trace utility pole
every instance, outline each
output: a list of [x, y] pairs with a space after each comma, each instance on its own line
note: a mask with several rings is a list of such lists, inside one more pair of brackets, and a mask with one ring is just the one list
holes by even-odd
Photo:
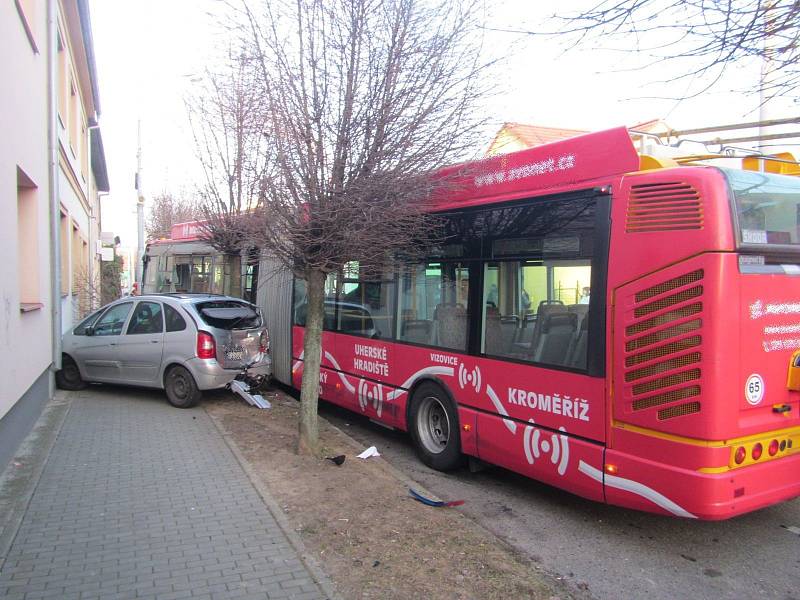
[[137, 134], [138, 139], [137, 160], [137, 168], [135, 180], [135, 185], [137, 192], [137, 227], [138, 239], [137, 254], [135, 272], [135, 279], [138, 289], [138, 291], [141, 295], [143, 288], [143, 260], [145, 251], [144, 232], [144, 201], [145, 201], [142, 177], [142, 156], [141, 133], [141, 120], [139, 120]]
[[[759, 86], [759, 120], [762, 124], [770, 119], [772, 112], [767, 106], [774, 92], [771, 88], [772, 76], [775, 67], [774, 63], [775, 43], [773, 36], [774, 25], [771, 20], [775, 4], [774, 0], [769, 0], [765, 6], [763, 20], [764, 37]], [[767, 126], [760, 125], [758, 131], [760, 141], [758, 148], [761, 152], [765, 151], [764, 141], [767, 134]], [[764, 164], [762, 160], [762, 170]]]

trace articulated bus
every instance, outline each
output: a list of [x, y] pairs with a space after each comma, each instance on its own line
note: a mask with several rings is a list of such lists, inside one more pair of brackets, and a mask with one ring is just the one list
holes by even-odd
[[[405, 266], [379, 280], [362, 280], [357, 263], [327, 280], [320, 397], [391, 427], [409, 432], [423, 462], [436, 469], [453, 469], [466, 454], [596, 501], [684, 518], [725, 519], [800, 495], [800, 371], [800, 211], [800, 178], [777, 174], [797, 166], [758, 160], [762, 172], [638, 156], [627, 130], [621, 127], [483, 160], [436, 205], [450, 232], [446, 242], [422, 263]], [[305, 286], [285, 272], [259, 291], [272, 336], [275, 375], [285, 383], [299, 388], [303, 369]]]
[[142, 293], [209, 293], [239, 297], [251, 302], [255, 302], [258, 283], [258, 262], [257, 253], [251, 258], [219, 251], [209, 244], [204, 235], [203, 221], [192, 221], [172, 225], [170, 238], [149, 240], [145, 248]]

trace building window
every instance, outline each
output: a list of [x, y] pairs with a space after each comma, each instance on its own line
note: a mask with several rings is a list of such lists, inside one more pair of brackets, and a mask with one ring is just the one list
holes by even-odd
[[67, 125], [69, 141], [73, 156], [76, 158], [78, 122], [78, 96], [74, 76], [70, 77], [70, 84], [69, 88], [70, 94], [69, 103], [69, 112], [68, 125]]
[[66, 127], [67, 107], [67, 57], [66, 46], [63, 39], [63, 34], [59, 28], [58, 35], [58, 114], [62, 125]]
[[80, 164], [81, 174], [84, 182], [88, 181], [87, 180], [88, 154], [88, 136], [84, 118], [82, 113], [80, 146]]
[[78, 226], [73, 221], [72, 230], [72, 254], [71, 258], [72, 274], [72, 294], [78, 294], [81, 284], [83, 274], [81, 271], [81, 264], [82, 240]]
[[37, 4], [36, 0], [15, 0], [15, 4], [27, 37], [34, 53], [39, 53], [36, 40], [38, 33], [37, 8]]
[[60, 213], [60, 261], [61, 295], [66, 296], [69, 292], [69, 259], [70, 233], [69, 220], [66, 212], [62, 209]]
[[17, 167], [17, 255], [20, 298], [21, 311], [29, 310], [34, 305], [41, 307], [39, 283], [40, 266], [39, 262], [38, 209], [38, 191], [36, 185], [21, 168]]

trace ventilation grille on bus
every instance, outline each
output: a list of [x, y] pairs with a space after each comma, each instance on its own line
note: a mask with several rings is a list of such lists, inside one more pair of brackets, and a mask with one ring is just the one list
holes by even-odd
[[624, 381], [630, 386], [633, 399], [632, 408], [634, 412], [655, 410], [660, 421], [700, 412], [702, 341], [701, 329], [703, 321], [703, 270], [695, 270], [635, 293], [632, 320], [626, 324], [625, 337]]
[[627, 211], [626, 232], [631, 233], [699, 229], [703, 229], [703, 209], [700, 195], [692, 185], [680, 182], [666, 183], [632, 185]]

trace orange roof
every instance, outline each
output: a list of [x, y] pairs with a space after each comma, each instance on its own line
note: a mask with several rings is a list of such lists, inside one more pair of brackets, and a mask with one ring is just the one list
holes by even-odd
[[[496, 134], [488, 149], [486, 154], [502, 153], [505, 146], [507, 152], [509, 137], [514, 139], [523, 147], [528, 148], [566, 139], [588, 133], [586, 130], [581, 130], [530, 125], [511, 122], [506, 122]], [[660, 119], [653, 119], [629, 127], [630, 130], [648, 133], [658, 130], [669, 131], [668, 125]], [[502, 144], [498, 145], [502, 139]], [[512, 144], [511, 149], [515, 149]]]
[[514, 123], [505, 123], [500, 131], [503, 131], [516, 137], [527, 146], [532, 147], [577, 136], [583, 134], [588, 133], [588, 131], [562, 128], [547, 127]]

